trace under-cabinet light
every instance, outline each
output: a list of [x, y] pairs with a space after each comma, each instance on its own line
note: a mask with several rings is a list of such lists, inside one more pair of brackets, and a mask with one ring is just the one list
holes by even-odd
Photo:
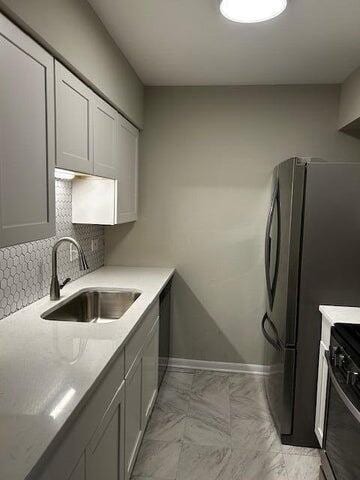
[[55, 168], [55, 178], [60, 179], [67, 180], [71, 180], [75, 177], [75, 173], [71, 171], [63, 170], [64, 169]]

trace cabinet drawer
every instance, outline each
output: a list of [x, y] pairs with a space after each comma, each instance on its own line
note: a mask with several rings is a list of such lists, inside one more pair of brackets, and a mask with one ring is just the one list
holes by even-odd
[[124, 362], [124, 351], [122, 351], [117, 358], [110, 367], [110, 368], [106, 375], [101, 384], [95, 392], [89, 403], [87, 408], [90, 408], [92, 406], [92, 402], [96, 402], [96, 399], [98, 392], [102, 391], [103, 400], [102, 408], [100, 408], [101, 403], [94, 407], [94, 411], [98, 412], [102, 410], [103, 414], [107, 408], [121, 385], [125, 375]]
[[125, 347], [125, 375], [127, 374], [130, 368], [147, 340], [147, 336], [151, 330], [158, 317], [159, 313], [159, 305], [157, 301], [150, 309], [140, 324], [139, 328], [135, 332]]

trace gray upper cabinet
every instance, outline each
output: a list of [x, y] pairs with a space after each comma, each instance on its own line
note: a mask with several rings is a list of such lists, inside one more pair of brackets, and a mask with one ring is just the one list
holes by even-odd
[[94, 93], [82, 82], [68, 70], [56, 61], [55, 63], [56, 120], [56, 165], [61, 168], [68, 169], [89, 174], [93, 173], [93, 141], [94, 129], [93, 125]]
[[99, 97], [95, 95], [94, 118], [94, 175], [115, 179], [116, 178], [117, 170], [118, 157], [117, 153], [118, 117], [117, 111]]
[[119, 115], [118, 157], [117, 184], [118, 189], [117, 194], [117, 214], [116, 223], [121, 223], [133, 221], [137, 219], [138, 180], [138, 149], [139, 131], [123, 117]]
[[[117, 151], [113, 158], [111, 147], [114, 136], [110, 135], [109, 145], [103, 147], [104, 152], [107, 148], [108, 153], [98, 157], [103, 159], [101, 164], [95, 162], [95, 175], [114, 177], [105, 179], [96, 179], [88, 177], [73, 180], [73, 195], [72, 199], [73, 223], [112, 225], [135, 221], [137, 217], [138, 201], [138, 149], [139, 131], [122, 116], [117, 113]], [[107, 132], [111, 132], [113, 121], [109, 120]], [[107, 159], [114, 159], [114, 165], [106, 164]], [[102, 114], [98, 113], [101, 119]]]
[[67, 69], [57, 62], [56, 64], [56, 165], [61, 168], [112, 179], [116, 178], [118, 170], [118, 114], [116, 110], [103, 100]]
[[5, 17], [0, 14], [0, 143], [1, 147], [0, 164], [0, 246], [7, 246], [49, 237], [55, 234], [54, 177], [55, 146], [54, 111], [54, 60], [46, 51], [14, 25]]

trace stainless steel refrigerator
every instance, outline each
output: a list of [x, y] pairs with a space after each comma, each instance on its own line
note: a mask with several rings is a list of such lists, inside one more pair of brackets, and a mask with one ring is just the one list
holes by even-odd
[[266, 346], [265, 357], [271, 373], [266, 379], [266, 391], [271, 411], [283, 443], [302, 446], [314, 447], [318, 446], [314, 431], [319, 343], [321, 331], [321, 316], [318, 308], [320, 304], [360, 306], [360, 164], [327, 162], [315, 159], [292, 158], [275, 167], [273, 178], [273, 192], [266, 231], [265, 252], [265, 265], [268, 305], [261, 324]]

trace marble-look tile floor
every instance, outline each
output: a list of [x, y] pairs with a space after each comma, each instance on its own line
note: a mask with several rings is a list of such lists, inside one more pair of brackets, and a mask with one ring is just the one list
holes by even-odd
[[282, 446], [276, 432], [267, 405], [262, 377], [243, 374], [231, 374], [201, 371], [193, 373], [170, 371], [166, 376], [162, 385], [133, 470], [132, 480], [318, 480], [320, 459], [317, 450]]

